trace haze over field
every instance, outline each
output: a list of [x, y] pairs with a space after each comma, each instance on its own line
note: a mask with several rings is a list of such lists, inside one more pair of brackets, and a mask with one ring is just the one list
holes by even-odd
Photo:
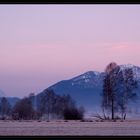
[[139, 56], [140, 48], [140, 42], [139, 38], [140, 34], [139, 30], [140, 20], [140, 5], [0, 5], [0, 53], [1, 58], [0, 63], [1, 72], [0, 73], [0, 89], [8, 96], [15, 96], [22, 97], [27, 95], [31, 92], [39, 93], [40, 91], [61, 80], [70, 78], [91, 70], [95, 70], [100, 72], [104, 71], [106, 65], [110, 62], [114, 61], [121, 65], [129, 63], [140, 67], [140, 54]]

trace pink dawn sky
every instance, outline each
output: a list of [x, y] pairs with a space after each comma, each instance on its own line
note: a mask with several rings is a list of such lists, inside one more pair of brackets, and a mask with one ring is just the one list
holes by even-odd
[[110, 61], [114, 61], [120, 64], [132, 64], [140, 66], [140, 5], [0, 5], [0, 89], [4, 91], [7, 96], [14, 96], [23, 97], [32, 92], [38, 93], [56, 82], [74, 77], [90, 70], [102, 72]]

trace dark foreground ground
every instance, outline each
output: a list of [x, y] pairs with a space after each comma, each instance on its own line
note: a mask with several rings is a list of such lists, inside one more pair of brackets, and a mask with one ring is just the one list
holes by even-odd
[[90, 122], [70, 121], [67, 122], [63, 121], [49, 121], [51, 122], [43, 121], [40, 122], [36, 121], [0, 121], [0, 136], [45, 136], [50, 136], [61, 135], [66, 136], [70, 135], [79, 136], [103, 136], [107, 135], [114, 136], [131, 136], [129, 135], [136, 136], [134, 135], [140, 136], [140, 120], [130, 120], [132, 121], [118, 122], [95, 122], [97, 121]]

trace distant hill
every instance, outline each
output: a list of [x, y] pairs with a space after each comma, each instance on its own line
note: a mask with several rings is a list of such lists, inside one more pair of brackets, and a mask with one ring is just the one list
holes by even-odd
[[0, 88], [0, 97], [4, 97], [5, 95], [4, 90], [3, 92]]
[[[21, 99], [17, 97], [6, 97], [6, 99], [7, 99], [11, 106], [12, 107]], [[0, 97], [0, 103], [2, 98], [3, 97]]]

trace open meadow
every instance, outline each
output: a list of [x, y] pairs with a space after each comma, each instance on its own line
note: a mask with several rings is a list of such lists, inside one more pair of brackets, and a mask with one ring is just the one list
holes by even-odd
[[115, 122], [104, 122], [90, 121], [86, 122], [76, 121], [49, 121], [51, 122], [44, 121], [38, 122], [40, 121], [0, 121], [0, 136], [57, 136], [55, 135], [60, 136], [58, 135], [65, 136], [108, 136], [128, 136], [133, 135], [131, 136], [136, 136], [140, 135], [140, 120], [126, 120], [128, 121], [120, 122], [121, 121]]

